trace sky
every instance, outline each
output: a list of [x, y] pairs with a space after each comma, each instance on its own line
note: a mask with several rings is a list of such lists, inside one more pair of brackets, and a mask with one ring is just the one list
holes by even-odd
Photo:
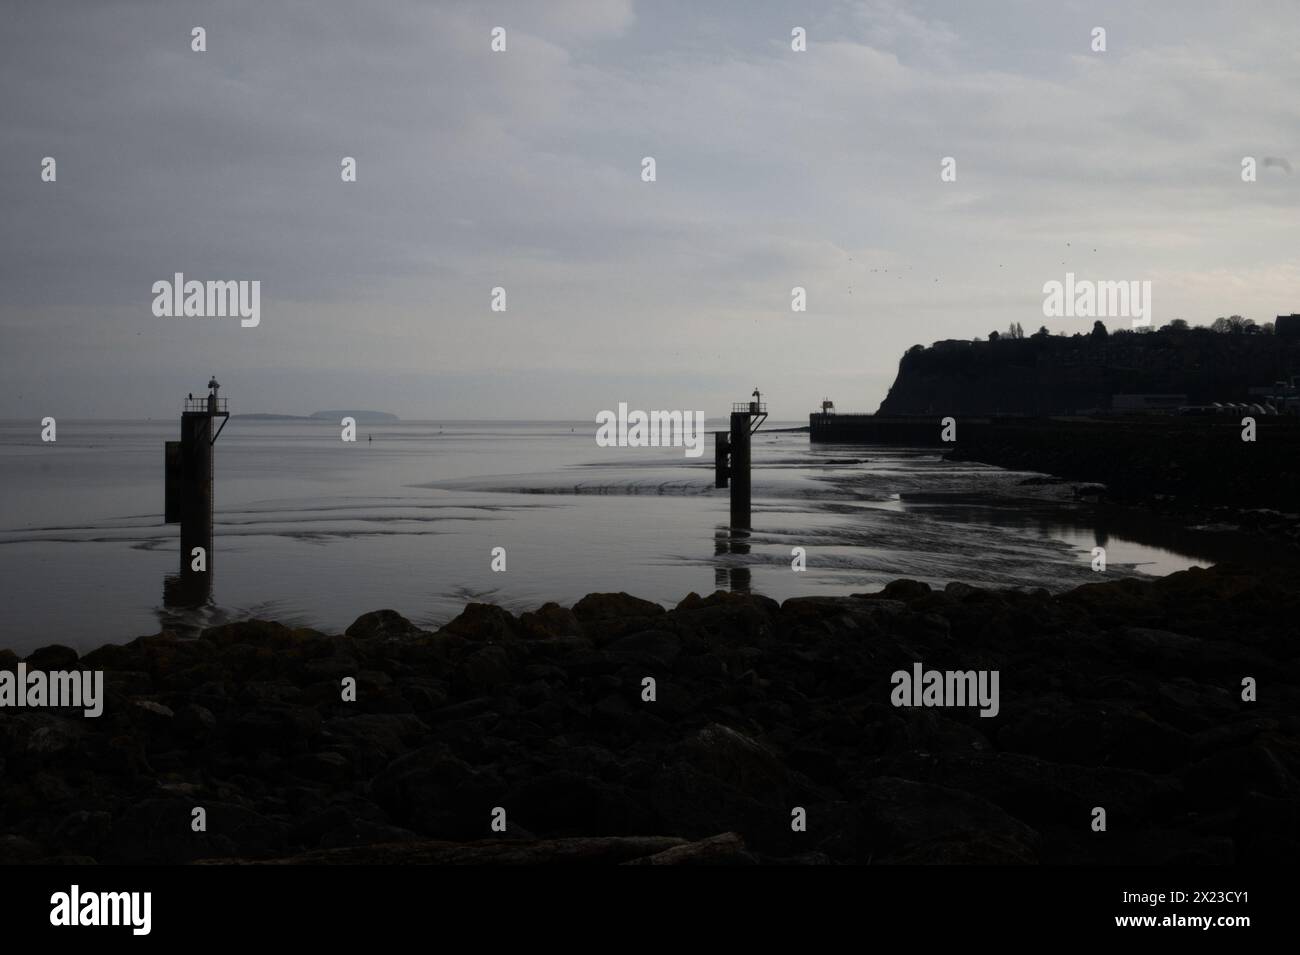
[[[1152, 282], [1153, 323], [1240, 314], [1262, 323], [1300, 309], [1300, 179], [1274, 158], [1300, 168], [1300, 3], [1279, 2], [928, 0], [653, 0], [134, 2], [14, 3], [0, 21], [0, 418], [170, 416], [215, 373], [234, 411], [306, 414], [325, 408], [371, 408], [411, 418], [593, 418], [603, 408], [698, 409], [715, 418], [759, 386], [775, 419], [802, 418], [827, 396], [842, 410], [875, 411], [909, 345], [981, 337], [1014, 323], [1069, 333], [1090, 329], [1091, 319], [1044, 319], [1043, 285], [1072, 271], [1081, 279]], [[237, 318], [155, 316], [153, 284], [179, 271], [188, 279], [261, 282], [260, 325], [246, 329]], [[791, 311], [793, 287], [806, 288], [807, 311]], [[1257, 158], [1257, 181], [1242, 182], [1245, 156]], [[356, 159], [356, 182], [343, 182], [342, 158]], [[506, 289], [506, 311], [491, 310], [493, 288]], [[941, 180], [942, 158], [955, 159], [956, 181]], [[191, 49], [193, 28], [206, 30], [206, 52]], [[655, 158], [655, 182], [642, 181], [643, 157]], [[56, 181], [42, 181], [43, 158], [55, 158]], [[505, 29], [506, 50], [491, 50], [493, 28]], [[1095, 27], [1106, 29], [1106, 51], [1093, 51]], [[806, 31], [806, 50], [791, 49], [794, 28]]]

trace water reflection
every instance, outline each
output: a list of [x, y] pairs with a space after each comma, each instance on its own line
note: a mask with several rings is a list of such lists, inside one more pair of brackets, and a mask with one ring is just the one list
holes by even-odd
[[[747, 562], [737, 562], [725, 559], [717, 561], [715, 568], [715, 589], [734, 592], [750, 592], [752, 585], [752, 574]], [[733, 528], [727, 525], [718, 525], [715, 529], [715, 557], [726, 558], [733, 556], [747, 557], [751, 550], [750, 538], [751, 530], [741, 528]]]

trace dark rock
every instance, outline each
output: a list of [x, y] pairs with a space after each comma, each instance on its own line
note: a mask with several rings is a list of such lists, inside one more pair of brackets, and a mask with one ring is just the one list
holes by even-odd
[[396, 824], [410, 827], [427, 834], [460, 833], [467, 837], [486, 835], [489, 809], [498, 803], [493, 799], [500, 796], [499, 784], [454, 755], [445, 743], [437, 742], [405, 754], [394, 760], [372, 780], [370, 787], [371, 798], [387, 812]]
[[606, 620], [613, 618], [621, 620], [660, 616], [666, 612], [660, 604], [634, 597], [624, 592], [617, 593], [598, 593], [588, 594], [575, 604], [572, 611], [576, 618], [584, 623]]
[[583, 632], [582, 625], [572, 610], [563, 607], [553, 602], [549, 602], [536, 611], [522, 613], [519, 618], [519, 628], [524, 636], [534, 638], [571, 638], [581, 636]]
[[469, 719], [488, 713], [495, 715], [499, 702], [491, 697], [478, 697], [443, 707], [430, 714], [430, 721], [439, 724]]
[[652, 703], [642, 704], [650, 707], [650, 712], [658, 718], [670, 721], [682, 719], [696, 710], [701, 701], [685, 686], [673, 680], [658, 682], [656, 689], [656, 700]]
[[965, 753], [972, 754], [991, 752], [993, 748], [985, 734], [973, 726], [946, 717], [931, 710], [922, 710], [905, 723], [905, 737], [907, 745], [910, 749], [933, 754]]
[[217, 720], [212, 711], [203, 706], [192, 703], [183, 704], [175, 713], [175, 727], [178, 732], [193, 739], [203, 739], [212, 735], [217, 727]]
[[590, 775], [567, 770], [559, 770], [538, 775], [530, 774], [503, 800], [510, 817], [532, 830], [551, 832], [561, 835], [600, 832], [610, 835], [625, 835], [644, 830], [653, 821], [649, 811], [622, 787], [602, 781]]
[[1158, 666], [1163, 674], [1200, 674], [1220, 678], [1225, 674], [1247, 674], [1268, 666], [1268, 662], [1257, 652], [1237, 645], [1202, 639], [1168, 631], [1141, 627], [1128, 627], [1117, 636], [1122, 652], [1141, 662]]
[[1300, 798], [1272, 796], [1250, 791], [1243, 798], [1240, 811], [1236, 815], [1233, 835], [1240, 852], [1239, 861], [1247, 864], [1290, 865], [1300, 852]]
[[403, 698], [415, 713], [425, 713], [445, 706], [448, 698], [446, 683], [441, 680], [419, 677], [406, 677], [401, 680], [399, 690]]
[[347, 759], [349, 766], [354, 766], [365, 775], [373, 775], [398, 756], [424, 740], [428, 735], [428, 727], [416, 716], [408, 714], [356, 714], [327, 720], [322, 727], [322, 744], [336, 754], [342, 753]]
[[4, 730], [14, 730], [26, 754], [42, 757], [56, 757], [62, 754], [77, 751], [86, 732], [84, 725], [48, 711], [27, 712], [13, 717]]
[[503, 609], [494, 605], [479, 603], [470, 603], [460, 615], [440, 629], [439, 633], [456, 635], [474, 641], [501, 641], [519, 637], [519, 625], [511, 614]]
[[153, 679], [148, 673], [128, 670], [107, 670], [104, 675], [104, 683], [106, 692], [110, 695], [115, 695], [119, 697], [136, 697], [151, 693], [154, 686]]
[[673, 847], [654, 854], [631, 860], [624, 864], [633, 865], [708, 865], [745, 863], [744, 852], [745, 846], [743, 838], [738, 833], [725, 833], [698, 841]]
[[1035, 863], [1039, 836], [1034, 830], [989, 801], [957, 790], [889, 777], [881, 777], [871, 781], [861, 793], [861, 810], [868, 839], [880, 857], [900, 856], [899, 861], [959, 861], [984, 864]]
[[342, 753], [334, 751], [315, 753], [303, 753], [296, 756], [290, 761], [290, 771], [296, 775], [309, 779], [332, 783], [342, 782], [354, 777], [354, 768], [348, 757]]
[[[257, 813], [240, 806], [216, 801], [196, 801], [173, 799], [148, 799], [131, 807], [113, 823], [106, 850], [126, 864], [178, 864], [216, 855], [231, 855], [237, 846], [242, 853], [255, 856], [270, 856], [282, 849], [286, 829]], [[206, 810], [206, 832], [195, 832], [192, 827], [193, 809], [200, 806]]]
[[422, 630], [402, 615], [391, 609], [386, 609], [366, 613], [356, 619], [345, 631], [346, 636], [358, 639], [407, 639], [425, 635]]
[[2, 834], [0, 838], [0, 865], [14, 865], [31, 863], [35, 862], [45, 855], [43, 848], [37, 843], [25, 837], [14, 834]]
[[789, 773], [774, 754], [755, 740], [727, 726], [713, 723], [700, 730], [682, 749], [685, 762], [702, 772], [746, 791], [784, 791], [789, 785]]
[[[518, 841], [508, 840], [486, 840], [467, 843], [423, 840], [309, 852], [269, 863], [295, 865], [457, 865], [616, 864], [656, 854], [686, 843], [683, 839], [670, 837], [580, 837], [568, 839]], [[256, 861], [247, 859], [213, 858], [204, 862], [226, 864]]]
[[304, 638], [300, 633], [276, 622], [253, 619], [231, 623], [205, 629], [201, 634], [201, 638], [220, 647], [242, 644], [280, 649], [290, 648]]
[[1121, 815], [1135, 822], [1162, 820], [1182, 802], [1183, 788], [1177, 779], [1131, 770], [1062, 764], [1016, 754], [994, 753], [985, 755], [951, 755], [938, 758], [910, 758], [893, 761], [891, 771], [910, 779], [960, 790], [990, 801], [1011, 815], [1041, 831], [1044, 825], [1058, 823], [1068, 826], [1086, 826], [1092, 807], [1101, 806], [1112, 816]]
[[868, 594], [854, 595], [868, 599], [881, 599], [896, 600], [905, 603], [911, 603], [930, 596], [932, 592], [931, 587], [926, 583], [909, 579], [900, 579], [891, 582], [876, 594]]
[[689, 594], [674, 608], [679, 611], [691, 611], [714, 607], [735, 608], [753, 608], [768, 616], [778, 613], [780, 609], [779, 602], [761, 594], [717, 590], [707, 596], [702, 597], [693, 592]]
[[131, 703], [143, 717], [144, 722], [157, 726], [164, 726], [170, 728], [174, 723], [175, 713], [171, 708], [161, 703], [151, 700], [135, 700]]
[[1238, 720], [1230, 723], [1217, 725], [1196, 734], [1192, 740], [1197, 754], [1204, 756], [1222, 749], [1248, 744], [1263, 733], [1277, 730], [1279, 725], [1276, 720], [1264, 718]]
[[467, 692], [481, 692], [493, 690], [510, 682], [512, 677], [509, 655], [503, 646], [485, 646], [474, 651], [464, 658], [454, 674], [454, 681]]
[[1250, 745], [1218, 752], [1187, 767], [1183, 774], [1183, 780], [1189, 797], [1195, 805], [1203, 807], [1220, 806], [1236, 802], [1252, 791], [1280, 798], [1300, 798], [1300, 784], [1288, 770], [1276, 753], [1266, 742], [1257, 742]]
[[667, 631], [655, 630], [648, 630], [618, 637], [605, 646], [606, 653], [620, 660], [632, 662], [645, 662], [663, 667], [670, 667], [681, 651], [681, 641], [676, 634]]
[[61, 645], [48, 645], [33, 651], [25, 659], [29, 672], [33, 670], [54, 671], [65, 671], [77, 669], [79, 657], [77, 651], [69, 647]]
[[94, 856], [99, 855], [112, 827], [112, 818], [110, 813], [102, 811], [76, 810], [63, 818], [55, 827], [50, 837], [51, 844], [61, 850], [69, 853], [86, 854]]
[[240, 713], [230, 724], [230, 740], [232, 747], [248, 752], [275, 751], [284, 752], [301, 750], [321, 729], [321, 718], [315, 710], [308, 707], [276, 703], [263, 703], [251, 711]]
[[[77, 663], [106, 671], [105, 715], [91, 721], [72, 711], [18, 710], [0, 712], [0, 803], [10, 838], [0, 840], [0, 860], [163, 864], [209, 858], [345, 861], [613, 861], [759, 863], [1025, 863], [1109, 865], [1273, 862], [1294, 856], [1300, 781], [1300, 662], [1293, 645], [1300, 604], [1285, 567], [1270, 575], [1223, 566], [1150, 580], [1109, 580], [1060, 594], [895, 582], [874, 596], [771, 599], [750, 594], [690, 595], [671, 611], [624, 594], [591, 595], [571, 611], [552, 604], [517, 619], [501, 608], [476, 604], [433, 635], [388, 612], [366, 615], [343, 637], [256, 620], [212, 627], [197, 641], [166, 632], [89, 652]], [[919, 660], [934, 668], [998, 669], [1004, 676], [999, 716], [982, 719], [974, 708], [894, 708], [890, 674]], [[1260, 677], [1259, 701], [1240, 700], [1241, 676]], [[1089, 828], [1094, 805], [1109, 812], [1105, 839]], [[506, 840], [489, 825], [496, 805], [508, 809]], [[208, 808], [208, 833], [192, 833], [190, 810]], [[340, 700], [341, 677], [358, 678], [358, 700]], [[807, 832], [790, 828], [795, 806], [807, 811]], [[656, 679], [656, 701], [640, 698], [646, 675]], [[39, 651], [54, 665], [62, 650]]]
[[343, 656], [330, 656], [308, 661], [304, 666], [304, 674], [314, 680], [327, 681], [337, 686], [341, 686], [341, 681], [346, 677], [358, 677], [359, 665], [355, 658]]
[[999, 745], [1005, 750], [1030, 754], [1054, 761], [1070, 761], [1087, 765], [1109, 765], [1159, 772], [1168, 771], [1183, 765], [1193, 752], [1193, 741], [1187, 734], [1162, 723], [1128, 703], [1111, 700], [1077, 704], [1058, 696], [1044, 698], [1009, 712], [997, 737]]
[[417, 841], [419, 836], [409, 830], [363, 820], [353, 820], [325, 834], [318, 845], [322, 849], [331, 849]]

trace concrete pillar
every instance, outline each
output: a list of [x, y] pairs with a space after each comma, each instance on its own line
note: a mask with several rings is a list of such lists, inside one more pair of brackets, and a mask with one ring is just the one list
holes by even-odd
[[[210, 409], [201, 411], [184, 411], [181, 420], [181, 441], [166, 443], [166, 486], [165, 519], [168, 523], [181, 523], [179, 577], [164, 582], [164, 602], [166, 606], [200, 606], [210, 600], [213, 565], [213, 477], [213, 424], [215, 419]], [[193, 570], [193, 551], [197, 546], [204, 549], [204, 571]]]
[[732, 413], [730, 417], [730, 463], [729, 474], [731, 482], [730, 515], [732, 528], [751, 528], [751, 459], [750, 438], [751, 416], [748, 411]]

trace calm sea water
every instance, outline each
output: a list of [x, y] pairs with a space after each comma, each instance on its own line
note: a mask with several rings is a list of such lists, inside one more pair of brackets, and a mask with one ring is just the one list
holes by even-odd
[[[198, 607], [166, 606], [163, 580], [179, 568], [179, 528], [163, 523], [163, 444], [178, 437], [178, 422], [59, 422], [58, 443], [43, 444], [33, 421], [0, 423], [0, 645], [21, 652], [53, 642], [86, 649], [171, 627], [185, 632], [212, 622], [255, 616], [339, 631], [366, 610], [393, 608], [425, 627], [451, 620], [468, 600], [492, 601], [519, 612], [552, 600], [569, 604], [591, 591], [625, 591], [672, 606], [689, 592], [748, 588], [774, 597], [871, 591], [896, 578], [1063, 588], [1100, 578], [1089, 567], [1094, 544], [1107, 546], [1110, 576], [1169, 572], [1222, 558], [1223, 540], [1045, 499], [1043, 487], [1021, 484], [1027, 474], [943, 462], [935, 451], [810, 445], [806, 434], [764, 430], [754, 438], [754, 528], [747, 537], [729, 533], [727, 491], [713, 489], [711, 440], [702, 458], [686, 459], [681, 449], [600, 449], [591, 422], [406, 423], [360, 427], [359, 442], [345, 445], [332, 423], [231, 421], [216, 444], [216, 521], [210, 601]], [[807, 571], [791, 571], [793, 547], [807, 549]], [[506, 572], [490, 570], [494, 547], [506, 548]]]

